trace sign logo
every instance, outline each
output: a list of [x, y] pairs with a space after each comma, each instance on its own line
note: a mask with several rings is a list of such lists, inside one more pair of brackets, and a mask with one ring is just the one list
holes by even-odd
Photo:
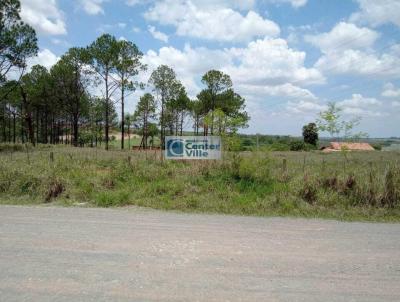
[[166, 157], [183, 157], [184, 155], [184, 141], [181, 139], [171, 139], [167, 141], [166, 147], [167, 155]]
[[167, 136], [165, 139], [165, 144], [166, 148], [165, 153], [165, 159], [173, 159], [177, 160], [182, 159], [198, 159], [202, 160], [217, 159], [221, 159], [221, 152], [222, 148], [221, 141], [220, 137], [216, 136], [184, 136], [180, 137], [172, 136]]

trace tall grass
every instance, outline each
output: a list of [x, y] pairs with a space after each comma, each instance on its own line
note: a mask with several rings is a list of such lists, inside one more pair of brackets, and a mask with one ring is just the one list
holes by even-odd
[[282, 215], [344, 219], [395, 221], [400, 221], [400, 153], [392, 152], [373, 152], [324, 154], [317, 152], [260, 152], [226, 153], [222, 161], [160, 161], [158, 152], [105, 151], [96, 149], [58, 146], [51, 148], [30, 148], [18, 150], [12, 148], [5, 152], [0, 152], [0, 203], [39, 203], [51, 202], [66, 205], [82, 204], [102, 207], [136, 205], [161, 209], [253, 215]]

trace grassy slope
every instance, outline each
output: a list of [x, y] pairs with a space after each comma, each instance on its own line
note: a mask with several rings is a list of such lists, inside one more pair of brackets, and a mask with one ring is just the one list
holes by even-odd
[[[347, 220], [400, 221], [399, 195], [397, 195], [397, 206], [393, 209], [367, 202], [368, 194], [373, 188], [375, 199], [379, 200], [385, 193], [385, 171], [389, 165], [399, 172], [400, 153], [388, 152], [333, 154], [291, 152], [283, 153], [245, 153], [240, 155], [226, 154], [224, 161], [214, 162], [182, 162], [166, 161], [162, 164], [157, 158], [158, 154], [153, 151], [147, 154], [147, 160], [145, 153], [124, 151], [107, 151], [84, 148], [56, 147], [30, 152], [0, 153], [0, 203], [15, 204], [41, 204], [55, 191], [56, 196], [61, 187], [64, 191], [55, 198], [51, 198], [51, 202], [64, 205], [71, 205], [84, 202], [89, 206], [114, 206], [137, 205], [160, 209], [267, 216], [276, 215], [333, 218]], [[394, 180], [397, 194], [400, 187], [400, 175], [396, 171]], [[325, 182], [334, 177], [338, 186], [324, 187]], [[354, 178], [355, 185], [350, 189], [346, 189], [346, 183], [350, 177]], [[287, 173], [283, 167], [283, 159], [287, 160]], [[50, 161], [50, 152], [54, 152], [54, 162]], [[369, 177], [373, 177], [371, 185]]]

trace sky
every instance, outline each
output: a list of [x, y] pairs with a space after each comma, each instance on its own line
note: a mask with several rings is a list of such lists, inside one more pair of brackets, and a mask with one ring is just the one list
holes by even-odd
[[[400, 136], [400, 0], [163, 0], [21, 0], [21, 18], [37, 30], [40, 50], [38, 56], [30, 60], [29, 65], [41, 64], [49, 68], [72, 46], [86, 47], [103, 33], [109, 33], [120, 39], [133, 41], [143, 53], [143, 60], [148, 66], [148, 70], [139, 76], [139, 80], [147, 82], [152, 70], [162, 64], [170, 65], [176, 72], [178, 78], [184, 85], [192, 99], [205, 87], [201, 82], [201, 76], [210, 69], [221, 70], [231, 76], [235, 90], [246, 99], [246, 109], [252, 118], [245, 133], [300, 135], [303, 124], [315, 121], [319, 112], [325, 110], [328, 102], [336, 102], [343, 110], [343, 119], [363, 118], [356, 131], [366, 132], [372, 137]], [[136, 104], [143, 91], [138, 91], [128, 97], [126, 109], [133, 113]]]

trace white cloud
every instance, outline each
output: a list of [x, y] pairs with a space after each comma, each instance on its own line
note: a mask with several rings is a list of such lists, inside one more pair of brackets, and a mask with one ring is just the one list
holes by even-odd
[[306, 5], [308, 1], [309, 0], [269, 0], [270, 2], [275, 3], [287, 3], [291, 4], [294, 8], [298, 8]]
[[320, 48], [322, 52], [327, 53], [339, 52], [344, 50], [351, 49], [362, 49], [367, 48], [373, 45], [378, 38], [380, 34], [375, 31], [364, 27], [358, 27], [352, 23], [340, 22], [329, 32], [316, 35], [306, 35], [305, 38], [306, 41]]
[[379, 37], [379, 33], [365, 27], [359, 27], [350, 23], [340, 22], [329, 32], [316, 35], [309, 35], [305, 36], [305, 40], [320, 48], [323, 54], [315, 64], [316, 68], [326, 73], [337, 74], [370, 75], [375, 75], [385, 77], [397, 77], [400, 71], [400, 45], [392, 45], [387, 53], [378, 54], [372, 47], [375, 42]]
[[255, 96], [259, 98], [263, 98], [267, 96], [277, 97], [281, 97], [297, 99], [301, 99], [309, 101], [317, 100], [317, 97], [311, 92], [307, 89], [302, 88], [289, 83], [279, 85], [271, 86], [243, 84], [237, 85], [236, 84], [235, 89], [246, 95], [250, 95]]
[[144, 1], [139, 0], [126, 0], [126, 5], [131, 6], [135, 6], [139, 4], [142, 4], [140, 3]]
[[240, 63], [228, 66], [224, 69], [236, 80], [238, 84], [248, 84], [250, 83], [258, 85], [278, 85], [286, 83], [308, 84], [313, 83], [322, 83], [324, 79], [320, 72], [313, 68], [306, 68], [304, 64], [306, 53], [289, 48], [287, 42], [283, 39], [270, 39], [266, 38], [250, 42], [246, 48], [232, 48], [228, 50], [232, 57]]
[[51, 50], [47, 49], [43, 49], [39, 51], [37, 56], [32, 58], [28, 59], [27, 66], [28, 64], [27, 72], [29, 72], [32, 67], [33, 66], [38, 64], [43, 66], [49, 69], [55, 64], [56, 64], [60, 57], [56, 56]]
[[44, 34], [55, 35], [62, 35], [67, 33], [66, 26], [64, 20], [63, 12], [58, 8], [56, 0], [49, 0], [45, 1], [39, 0], [21, 0], [21, 18], [33, 27], [39, 32]]
[[368, 23], [375, 27], [383, 24], [390, 23], [400, 26], [400, 1], [396, 0], [357, 0], [360, 7], [360, 11], [355, 13], [351, 15], [350, 20], [353, 22]]
[[218, 2], [213, 5], [207, 0], [205, 4], [199, 5], [188, 0], [164, 0], [154, 4], [144, 15], [147, 20], [158, 22], [163, 25], [171, 25], [175, 26], [177, 35], [194, 37], [202, 39], [223, 41], [240, 42], [245, 42], [250, 40], [255, 37], [264, 36], [275, 37], [279, 35], [280, 29], [278, 25], [272, 21], [263, 18], [253, 10], [244, 15], [228, 7], [224, 7], [222, 2]]
[[327, 73], [363, 75], [373, 75], [381, 77], [398, 77], [400, 73], [400, 57], [392, 53], [385, 53], [381, 55], [374, 53], [368, 53], [358, 50], [349, 49], [342, 52], [330, 53], [321, 57], [316, 63], [315, 67], [320, 70]]
[[382, 93], [382, 96], [387, 97], [392, 97], [390, 98], [396, 97], [400, 97], [400, 88], [396, 88], [392, 83], [386, 83], [384, 86]]
[[371, 98], [365, 97], [360, 94], [353, 94], [350, 99], [346, 99], [337, 103], [338, 106], [342, 107], [345, 114], [359, 116], [379, 116], [386, 115], [378, 110], [381, 105], [382, 107], [382, 102], [375, 98]]
[[398, 101], [394, 101], [391, 103], [393, 107], [400, 107], [400, 102]]
[[[191, 3], [200, 8], [205, 8], [226, 7], [234, 9], [239, 9], [244, 10], [253, 8], [255, 6], [256, 0], [191, 0]], [[126, 5], [131, 6], [142, 5], [157, 2], [154, 0], [126, 0]], [[303, 0], [291, 0], [295, 2], [298, 1], [305, 1]], [[183, 1], [179, 0], [177, 1]]]
[[297, 86], [301, 84], [322, 83], [324, 79], [317, 69], [304, 67], [305, 53], [291, 49], [283, 39], [265, 39], [250, 42], [245, 48], [228, 48], [221, 50], [212, 50], [205, 47], [193, 48], [188, 45], [182, 51], [172, 47], [162, 47], [158, 53], [151, 50], [144, 56], [150, 70], [161, 64], [167, 64], [174, 68], [181, 80], [186, 83], [191, 94], [196, 95], [200, 90], [197, 84], [200, 76], [211, 69], [222, 70], [231, 76], [235, 86], [247, 95], [253, 95], [259, 97], [264, 93], [271, 96], [298, 97], [309, 99], [315, 98], [311, 92]]
[[92, 15], [104, 14], [104, 9], [103, 11], [102, 5], [105, 0], [80, 0], [80, 4], [82, 8], [87, 14]]
[[164, 42], [164, 43], [168, 43], [169, 37], [165, 33], [155, 30], [157, 29], [153, 26], [148, 25], [148, 30], [153, 37], [154, 38]]
[[338, 103], [339, 106], [346, 107], [361, 107], [374, 106], [378, 106], [382, 105], [382, 102], [374, 98], [370, 98], [364, 97], [360, 94], [352, 94], [352, 98], [350, 99], [346, 99]]
[[[146, 77], [156, 68], [162, 64], [170, 65], [176, 72], [179, 78], [183, 83], [187, 89], [189, 94], [194, 98], [201, 89], [196, 82], [197, 78], [210, 69], [220, 69], [224, 66], [231, 64], [231, 57], [225, 52], [221, 50], [212, 50], [202, 47], [193, 49], [188, 44], [182, 51], [172, 47], [161, 47], [158, 52], [151, 50], [146, 53], [144, 57], [144, 62], [149, 65], [148, 75], [143, 76]], [[147, 82], [146, 78], [143, 80]]]
[[290, 101], [287, 103], [285, 108], [288, 113], [290, 114], [299, 115], [307, 115], [316, 116], [318, 113], [327, 109], [327, 105], [323, 104], [318, 103], [320, 102], [314, 101], [301, 100], [297, 102]]

